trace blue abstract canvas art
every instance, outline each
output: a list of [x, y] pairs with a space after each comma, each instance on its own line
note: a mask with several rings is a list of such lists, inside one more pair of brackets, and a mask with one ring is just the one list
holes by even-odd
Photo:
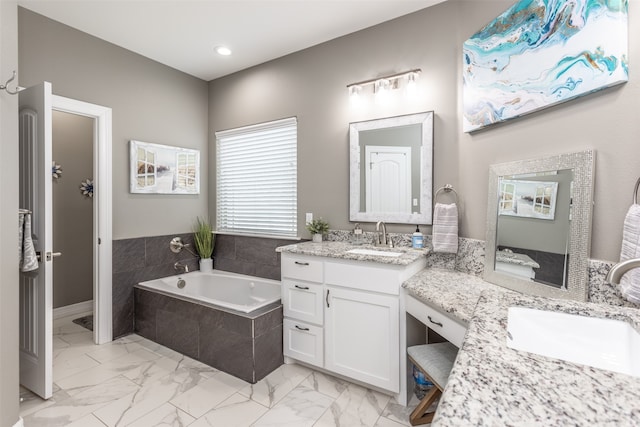
[[523, 115], [618, 84], [628, 81], [628, 35], [627, 26], [628, 0], [521, 0], [463, 43], [463, 131], [469, 132]]

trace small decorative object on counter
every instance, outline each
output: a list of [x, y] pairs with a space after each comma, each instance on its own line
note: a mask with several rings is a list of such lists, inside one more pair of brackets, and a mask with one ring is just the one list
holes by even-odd
[[52, 163], [52, 175], [54, 180], [56, 180], [61, 177], [62, 171], [62, 167], [54, 161]]
[[321, 218], [317, 219], [314, 219], [306, 225], [307, 230], [312, 234], [312, 241], [316, 243], [322, 242], [323, 234], [326, 234], [329, 230], [329, 224]]
[[215, 240], [215, 236], [213, 233], [212, 227], [207, 219], [205, 220], [198, 217], [194, 229], [194, 244], [200, 258], [200, 270], [204, 272], [210, 272], [213, 268], [213, 259], [211, 258], [213, 251]]
[[418, 225], [416, 226], [416, 230], [412, 235], [412, 247], [418, 249], [420, 249], [424, 247], [424, 236], [420, 231]]

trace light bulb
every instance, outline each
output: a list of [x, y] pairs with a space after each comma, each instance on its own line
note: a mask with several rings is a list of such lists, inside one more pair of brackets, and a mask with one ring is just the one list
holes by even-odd
[[227, 47], [223, 46], [217, 46], [215, 49], [216, 53], [223, 56], [227, 56], [231, 55], [232, 51]]

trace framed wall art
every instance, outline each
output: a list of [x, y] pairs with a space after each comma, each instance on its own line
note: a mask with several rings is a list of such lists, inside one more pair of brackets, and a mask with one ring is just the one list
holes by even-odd
[[130, 145], [130, 193], [176, 194], [200, 194], [200, 154], [199, 150], [163, 145], [131, 140]]

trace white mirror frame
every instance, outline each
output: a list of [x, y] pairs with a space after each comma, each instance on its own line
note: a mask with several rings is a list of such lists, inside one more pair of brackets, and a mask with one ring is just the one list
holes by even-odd
[[[580, 152], [529, 160], [492, 165], [490, 169], [488, 196], [486, 245], [484, 279], [489, 282], [523, 293], [553, 298], [588, 301], [588, 262], [590, 253], [594, 179], [595, 150]], [[495, 271], [496, 246], [498, 213], [499, 181], [501, 176], [571, 169], [573, 174], [572, 219], [570, 224], [569, 269], [567, 288], [557, 288], [540, 283], [517, 278]]]
[[[350, 221], [371, 222], [384, 221], [389, 223], [410, 224], [432, 224], [433, 198], [433, 111], [428, 112], [350, 123]], [[360, 158], [359, 131], [379, 129], [410, 125], [422, 124], [422, 147], [420, 151], [420, 206], [421, 212], [417, 214], [411, 213], [396, 213], [360, 212], [360, 189], [361, 185], [360, 174]]]

